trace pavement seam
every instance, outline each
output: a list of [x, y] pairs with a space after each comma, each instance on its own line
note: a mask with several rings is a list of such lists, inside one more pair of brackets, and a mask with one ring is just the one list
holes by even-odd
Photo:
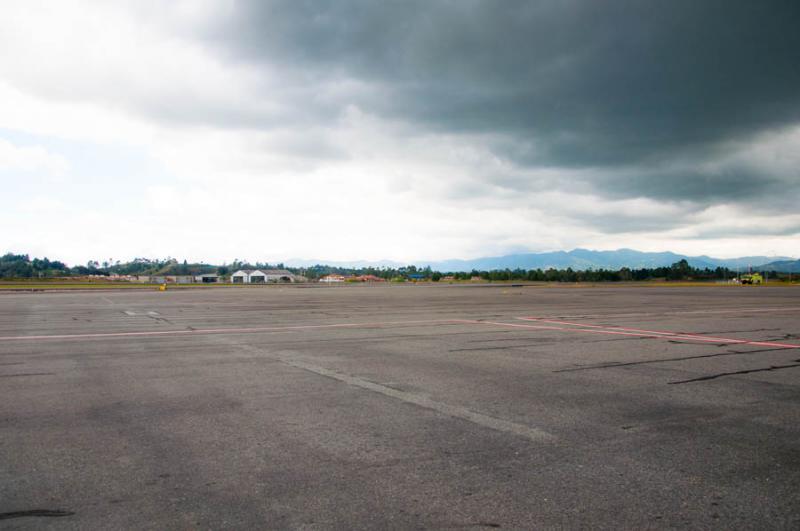
[[243, 350], [264, 355], [277, 360], [289, 366], [310, 372], [342, 382], [352, 386], [370, 391], [452, 417], [470, 422], [483, 427], [520, 436], [536, 443], [553, 443], [558, 439], [552, 434], [541, 429], [476, 412], [466, 408], [433, 400], [429, 397], [398, 390], [355, 376], [333, 370], [283, 355], [270, 353], [261, 348], [239, 343], [229, 343]]

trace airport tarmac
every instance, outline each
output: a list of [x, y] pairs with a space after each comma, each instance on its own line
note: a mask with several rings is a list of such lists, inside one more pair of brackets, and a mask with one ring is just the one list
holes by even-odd
[[800, 288], [783, 287], [719, 287], [429, 285], [299, 286], [259, 288], [0, 294], [0, 528], [115, 529], [482, 529], [602, 528], [793, 529], [800, 527]]

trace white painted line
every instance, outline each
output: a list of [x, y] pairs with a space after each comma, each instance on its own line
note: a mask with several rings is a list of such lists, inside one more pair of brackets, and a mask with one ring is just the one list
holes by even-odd
[[280, 327], [221, 328], [205, 329], [174, 330], [96, 333], [51, 335], [13, 336], [0, 336], [0, 341], [56, 340], [129, 337], [166, 336], [174, 335], [231, 334], [269, 332], [287, 332], [303, 330], [349, 328], [366, 328], [388, 326], [418, 325], [455, 324], [471, 323], [469, 321], [454, 319], [445, 319], [441, 320], [422, 320], [332, 324], [324, 325], [300, 325]]

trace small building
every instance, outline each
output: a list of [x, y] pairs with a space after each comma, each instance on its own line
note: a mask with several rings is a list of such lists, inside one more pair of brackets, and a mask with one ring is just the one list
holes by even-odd
[[231, 275], [231, 283], [261, 283], [265, 282], [265, 275], [258, 270], [250, 269], [246, 269], [237, 271]]
[[347, 278], [342, 275], [334, 274], [330, 274], [320, 278], [318, 282], [329, 283], [338, 283], [345, 282]]
[[285, 282], [289, 283], [297, 281], [295, 275], [286, 270], [268, 269], [245, 269], [234, 272], [231, 276], [231, 283], [278, 283]]
[[231, 275], [231, 283], [250, 283], [250, 275], [256, 271], [248, 269], [249, 270], [239, 270], [235, 272]]
[[204, 274], [194, 275], [194, 281], [197, 283], [216, 283], [220, 280], [217, 274], [209, 273]]
[[259, 271], [264, 273], [266, 277], [266, 282], [285, 283], [292, 283], [297, 281], [297, 277], [289, 271], [284, 269], [263, 269]]
[[368, 275], [360, 275], [355, 277], [351, 280], [358, 282], [385, 282], [386, 280], [382, 278], [372, 275], [366, 274]]
[[195, 278], [191, 275], [151, 275], [149, 279], [149, 283], [163, 284], [167, 283], [182, 284], [189, 284], [193, 282]]

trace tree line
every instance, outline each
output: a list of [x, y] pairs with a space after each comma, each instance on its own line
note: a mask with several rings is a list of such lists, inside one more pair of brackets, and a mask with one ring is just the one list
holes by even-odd
[[[9, 253], [0, 257], [0, 278], [9, 279], [49, 278], [94, 275], [102, 276], [119, 275], [152, 275], [156, 274], [189, 275], [216, 273], [224, 277], [240, 269], [285, 269], [314, 281], [330, 274], [349, 276], [371, 275], [390, 281], [422, 280], [429, 281], [481, 279], [487, 281], [599, 282], [643, 281], [659, 279], [668, 280], [689, 280], [706, 281], [731, 279], [737, 276], [736, 272], [723, 267], [701, 269], [692, 267], [686, 260], [681, 260], [669, 266], [649, 268], [593, 269], [584, 270], [562, 269], [510, 269], [483, 271], [475, 270], [468, 272], [439, 272], [427, 267], [422, 268], [412, 265], [397, 268], [387, 267], [373, 267], [351, 268], [317, 265], [305, 268], [287, 267], [283, 264], [253, 263], [236, 259], [230, 264], [219, 266], [201, 263], [180, 262], [173, 258], [157, 259], [139, 258], [126, 262], [108, 260], [103, 262], [90, 261], [85, 265], [69, 267], [61, 261], [36, 258], [31, 259], [28, 255]], [[774, 272], [769, 272], [770, 279], [778, 277]]]

